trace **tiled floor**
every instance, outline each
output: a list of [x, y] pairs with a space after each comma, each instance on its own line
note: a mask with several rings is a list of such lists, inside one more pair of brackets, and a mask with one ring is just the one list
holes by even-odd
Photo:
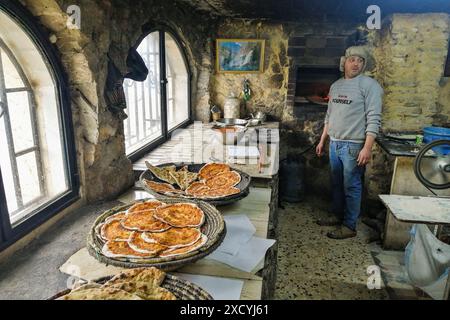
[[367, 272], [367, 267], [375, 264], [371, 254], [374, 244], [367, 243], [373, 231], [362, 223], [358, 225], [358, 235], [354, 238], [343, 240], [334, 240], [326, 237], [326, 233], [334, 227], [321, 227], [314, 223], [319, 218], [327, 215], [327, 202], [320, 198], [310, 197], [303, 202], [296, 204], [284, 203], [285, 209], [279, 209], [278, 235], [279, 233], [277, 282], [275, 294], [275, 299], [389, 299], [389, 296], [382, 282], [382, 288], [371, 290], [367, 288], [368, 277]]

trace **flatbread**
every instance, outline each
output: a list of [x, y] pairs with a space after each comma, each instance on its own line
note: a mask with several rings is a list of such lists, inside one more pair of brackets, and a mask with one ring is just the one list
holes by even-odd
[[164, 245], [157, 243], [153, 242], [155, 243], [146, 242], [142, 237], [143, 233], [137, 232], [133, 232], [128, 242], [129, 246], [136, 252], [152, 254], [154, 256], [156, 256], [161, 252], [167, 249], [168, 247]]
[[72, 291], [68, 294], [61, 297], [61, 300], [144, 300], [138, 296], [120, 289], [116, 288], [106, 288], [100, 287], [102, 288], [91, 288], [79, 289]]
[[149, 210], [154, 209], [160, 206], [164, 205], [166, 204], [162, 202], [157, 200], [148, 200], [150, 201], [140, 202], [135, 204], [128, 208], [127, 213], [128, 214], [135, 212], [137, 212]]
[[122, 211], [124, 212], [121, 212], [114, 214], [110, 216], [105, 219], [105, 222], [107, 222], [114, 219], [123, 219], [125, 217], [126, 213], [126, 211]]
[[171, 184], [175, 184], [177, 182], [170, 176], [169, 172], [175, 172], [176, 170], [176, 166], [174, 165], [162, 167], [158, 167], [151, 165], [148, 161], [144, 161], [147, 167], [151, 172], [154, 175], [159, 179], [166, 182]]
[[129, 245], [127, 241], [107, 241], [102, 248], [102, 252], [106, 257], [115, 258], [146, 258], [154, 256], [151, 254], [138, 252], [132, 249]]
[[183, 190], [187, 189], [190, 184], [197, 179], [198, 175], [197, 173], [187, 171], [187, 167], [186, 166], [176, 172], [171, 172], [169, 173], [174, 179], [181, 190]]
[[210, 189], [204, 182], [193, 182], [185, 191], [187, 195], [194, 196], [197, 194], [198, 194], [203, 191], [206, 191]]
[[108, 221], [104, 223], [103, 223], [100, 229], [100, 237], [105, 241], [111, 241], [109, 240], [118, 241], [128, 241], [129, 238], [131, 234], [131, 231], [127, 229], [122, 226], [122, 220], [120, 219], [112, 219]]
[[165, 183], [161, 183], [152, 181], [145, 179], [144, 178], [144, 182], [149, 188], [158, 193], [167, 194], [184, 194], [184, 191], [179, 189], [175, 189], [171, 184]]
[[158, 219], [175, 227], [199, 227], [203, 224], [205, 217], [203, 212], [197, 205], [189, 203], [176, 203], [163, 206], [157, 208], [154, 214], [154, 218]]
[[219, 163], [209, 163], [205, 165], [199, 170], [198, 176], [199, 180], [206, 180], [212, 177], [221, 173], [226, 172], [231, 170], [229, 166], [227, 164]]
[[135, 268], [122, 271], [105, 283], [105, 285], [110, 285], [130, 281], [141, 282], [145, 282], [151, 285], [156, 287], [161, 285], [165, 278], [166, 274], [165, 272], [161, 270], [154, 267], [149, 267], [145, 268], [143, 267], [141, 268]]
[[225, 188], [232, 187], [236, 185], [241, 181], [241, 177], [239, 173], [235, 171], [227, 171], [214, 176], [209, 178], [205, 181], [205, 184], [212, 189], [221, 188]]
[[128, 230], [139, 231], [164, 232], [172, 227], [170, 225], [160, 220], [155, 218], [154, 215], [156, 211], [153, 209], [148, 210], [137, 211], [127, 214], [126, 218], [121, 221], [122, 227]]
[[181, 247], [177, 248], [170, 248], [162, 252], [159, 256], [162, 257], [168, 257], [180, 255], [189, 253], [199, 249], [201, 247], [206, 243], [208, 239], [206, 235], [202, 234], [200, 238], [194, 243], [188, 246]]
[[197, 197], [204, 199], [208, 199], [219, 198], [228, 196], [240, 193], [242, 191], [238, 188], [234, 187], [229, 187], [225, 188], [220, 188], [210, 189], [199, 194], [197, 194]]
[[142, 239], [147, 242], [160, 244], [172, 248], [177, 248], [191, 245], [198, 241], [201, 237], [201, 233], [199, 229], [186, 227], [187, 228], [172, 228], [164, 232], [156, 233], [146, 232], [142, 234]]
[[145, 300], [175, 300], [177, 299], [175, 295], [166, 289], [161, 287], [157, 287], [150, 285], [146, 282], [134, 282], [124, 282], [111, 285], [106, 287], [109, 288], [122, 290], [131, 294], [139, 297]]

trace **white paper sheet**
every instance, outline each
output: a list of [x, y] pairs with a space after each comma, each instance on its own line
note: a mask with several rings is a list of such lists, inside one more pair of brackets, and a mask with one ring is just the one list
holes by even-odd
[[256, 229], [249, 219], [246, 215], [235, 215], [231, 216], [224, 216], [227, 232], [224, 240], [220, 246], [215, 250], [225, 253], [233, 255], [237, 254], [241, 246], [247, 243], [252, 237], [255, 233]]
[[206, 291], [216, 300], [239, 300], [240, 298], [244, 282], [243, 280], [239, 280], [226, 278], [209, 276], [188, 274], [182, 273], [172, 273], [176, 276], [180, 278], [191, 282], [198, 285]]
[[241, 146], [237, 145], [237, 146], [232, 145], [227, 147], [228, 158], [258, 158], [260, 155], [258, 148], [255, 146]]
[[231, 266], [237, 269], [252, 273], [256, 272], [255, 268], [259, 265], [262, 259], [264, 259], [266, 252], [275, 242], [275, 240], [256, 237], [252, 237], [248, 242], [240, 247], [240, 249], [236, 255], [231, 255], [226, 253], [220, 252], [216, 250], [205, 258], [209, 259], [213, 259]]

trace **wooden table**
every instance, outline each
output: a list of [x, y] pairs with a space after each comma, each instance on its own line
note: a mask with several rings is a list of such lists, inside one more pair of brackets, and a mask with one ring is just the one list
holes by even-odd
[[[155, 165], [170, 162], [211, 162], [209, 150], [213, 149], [216, 151], [214, 155], [219, 161], [228, 163], [233, 167], [248, 173], [253, 178], [249, 194], [246, 198], [232, 204], [218, 207], [223, 216], [245, 214], [256, 228], [256, 237], [276, 239], [276, 233], [278, 198], [278, 160], [279, 145], [278, 122], [271, 122], [257, 128], [271, 131], [271, 144], [266, 144], [263, 136], [260, 142], [254, 140], [255, 131], [249, 130], [248, 144], [254, 143], [266, 145], [268, 164], [259, 172], [257, 164], [246, 160], [242, 163], [230, 163], [226, 153], [226, 147], [216, 141], [211, 129], [212, 124], [195, 124], [186, 129], [177, 132], [171, 139], [149, 153], [134, 164], [134, 171], [146, 171], [145, 160]], [[275, 286], [277, 258], [277, 242], [268, 251], [260, 271], [255, 274], [238, 270], [220, 262], [208, 259], [202, 259], [177, 270], [177, 272], [200, 275], [215, 276], [243, 280], [244, 284], [240, 299], [247, 300], [272, 299]], [[106, 275], [118, 273], [119, 268], [103, 265], [88, 255], [86, 249], [82, 249], [60, 268], [63, 272], [70, 273], [70, 266], [81, 260], [89, 260], [89, 273], [84, 274], [84, 277], [97, 277], [101, 274], [95, 271], [101, 269]], [[142, 190], [138, 181], [134, 188], [117, 199], [125, 204], [141, 199], [154, 197]]]
[[[137, 161], [133, 165], [134, 171], [141, 172], [146, 170], [145, 161], [147, 161], [154, 165], [171, 162], [192, 162], [196, 163], [219, 162], [223, 162], [228, 164], [232, 167], [245, 172], [254, 178], [272, 179], [278, 173], [279, 165], [279, 122], [267, 122], [262, 125], [248, 128], [244, 137], [241, 141], [242, 145], [246, 145], [262, 147], [267, 164], [262, 166], [260, 173], [256, 159], [249, 159], [233, 161], [228, 158], [227, 146], [222, 144], [212, 129], [213, 123], [204, 124], [200, 123], [195, 123], [185, 129], [179, 129], [173, 133], [171, 139], [153, 150]], [[268, 135], [271, 143], [266, 143]]]
[[[380, 195], [379, 197], [393, 215], [397, 220], [411, 224], [412, 223], [418, 223], [436, 225], [450, 224], [450, 198], [442, 197], [429, 197], [413, 196], [391, 195]], [[450, 300], [450, 276], [447, 281], [445, 299]]]
[[[388, 140], [380, 137], [376, 141], [386, 153], [395, 158], [394, 167], [391, 184], [390, 193], [392, 195], [425, 196], [433, 195], [415, 176], [413, 167], [414, 159], [419, 150], [417, 146]], [[389, 208], [387, 211], [384, 234], [383, 241], [383, 248], [389, 250], [403, 250], [406, 246], [410, 238], [409, 233], [412, 223], [407, 222], [396, 219]], [[450, 189], [448, 190], [434, 190], [438, 196], [450, 196]]]

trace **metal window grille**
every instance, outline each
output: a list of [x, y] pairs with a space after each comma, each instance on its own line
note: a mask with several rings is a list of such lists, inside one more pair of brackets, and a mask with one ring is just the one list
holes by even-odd
[[[36, 113], [36, 106], [33, 91], [20, 65], [6, 44], [0, 38], [0, 102], [1, 100], [0, 121], [4, 122], [7, 143], [8, 145], [8, 156], [10, 163], [13, 180], [13, 184], [17, 205], [17, 209], [8, 214], [12, 217], [17, 213], [39, 201], [46, 195], [45, 184], [45, 177], [42, 170], [42, 164], [39, 145], [39, 137], [37, 132]], [[8, 103], [8, 93], [27, 92], [28, 105], [31, 122], [30, 126], [31, 128], [32, 143], [31, 147], [17, 151], [14, 145], [14, 139], [10, 116], [14, 111], [14, 106]], [[19, 175], [18, 158], [34, 152], [34, 158], [37, 169], [37, 177], [39, 192], [39, 196], [26, 203], [24, 202]], [[21, 79], [24, 85], [23, 87], [6, 88], [4, 63], [2, 60], [2, 52], [7, 56], [15, 68]], [[6, 188], [12, 186], [4, 186]]]

